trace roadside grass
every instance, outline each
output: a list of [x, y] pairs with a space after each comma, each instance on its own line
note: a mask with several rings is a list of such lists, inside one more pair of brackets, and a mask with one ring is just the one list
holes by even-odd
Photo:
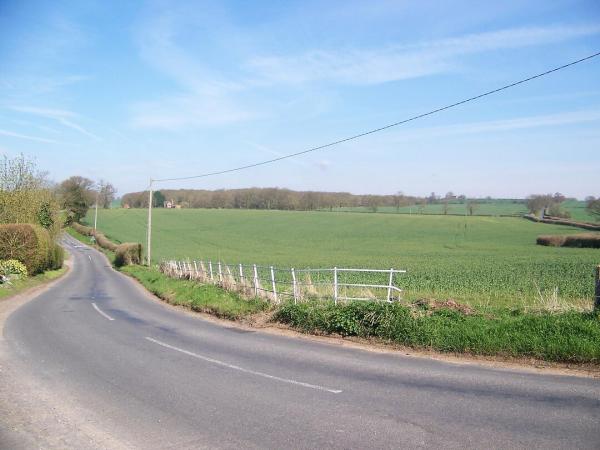
[[273, 319], [307, 333], [334, 334], [367, 338], [376, 338], [414, 348], [456, 353], [516, 357], [526, 357], [555, 362], [584, 363], [600, 364], [600, 317], [597, 313], [572, 311], [557, 313], [502, 309], [484, 313], [476, 310], [468, 313], [448, 308], [432, 309], [426, 305], [370, 302], [354, 302], [338, 305], [328, 302], [311, 302], [296, 304], [284, 303], [276, 312]]
[[209, 313], [219, 317], [234, 320], [267, 310], [271, 307], [267, 302], [257, 299], [244, 300], [238, 295], [212, 285], [202, 284], [194, 281], [169, 278], [154, 268], [133, 265], [120, 268], [120, 271], [136, 279], [148, 290], [160, 298], [171, 304], [184, 306], [196, 311]]
[[0, 300], [13, 296], [31, 288], [38, 286], [53, 280], [63, 275], [67, 269], [63, 266], [62, 268], [55, 270], [51, 270], [34, 276], [16, 280], [12, 280], [10, 285], [8, 284], [4, 284], [0, 285]]

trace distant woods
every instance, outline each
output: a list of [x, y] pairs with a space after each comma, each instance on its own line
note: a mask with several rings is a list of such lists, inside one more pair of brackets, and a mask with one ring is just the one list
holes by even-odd
[[[296, 191], [279, 188], [249, 188], [245, 189], [214, 190], [162, 190], [153, 192], [153, 207], [162, 207], [166, 205], [184, 208], [213, 208], [244, 209], [301, 210], [307, 211], [327, 209], [363, 207], [375, 213], [380, 207], [398, 208], [415, 205], [416, 210], [430, 204], [441, 204], [447, 206], [442, 210], [447, 212], [449, 203], [465, 204], [470, 214], [474, 214], [478, 204], [476, 200], [468, 200], [464, 195], [456, 196], [451, 192], [442, 197], [432, 193], [427, 197], [406, 196], [401, 192], [391, 195], [356, 195], [344, 192]], [[122, 206], [132, 208], [144, 208], [148, 206], [148, 191], [124, 194], [122, 198]]]

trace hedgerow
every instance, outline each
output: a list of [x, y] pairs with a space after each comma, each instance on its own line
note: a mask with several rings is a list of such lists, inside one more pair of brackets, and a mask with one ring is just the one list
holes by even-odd
[[407, 346], [447, 352], [524, 357], [566, 362], [600, 362], [600, 318], [596, 313], [574, 311], [558, 313], [540, 312], [524, 312], [517, 310], [499, 309], [492, 314], [476, 312], [469, 314], [456, 310], [443, 308], [431, 310], [412, 304], [369, 302], [353, 302], [335, 305], [331, 302], [311, 302], [296, 304], [290, 302], [282, 305], [275, 313], [274, 320], [290, 325], [303, 331], [313, 333], [338, 334], [344, 336], [375, 337]]

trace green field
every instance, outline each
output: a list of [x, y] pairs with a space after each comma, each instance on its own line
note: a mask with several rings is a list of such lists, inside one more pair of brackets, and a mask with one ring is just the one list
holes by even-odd
[[[545, 297], [557, 287], [560, 298], [576, 304], [591, 304], [594, 266], [600, 263], [600, 252], [596, 249], [556, 248], [537, 246], [535, 240], [538, 234], [562, 234], [579, 232], [576, 228], [535, 223], [518, 218], [303, 212], [240, 210], [176, 210], [154, 209], [153, 224], [153, 260], [181, 258], [221, 260], [228, 263], [252, 263], [285, 267], [355, 267], [407, 269], [400, 282], [410, 298], [425, 296], [445, 299], [450, 298], [474, 304], [492, 304], [531, 305], [539, 298], [537, 287]], [[112, 240], [145, 242], [146, 210], [99, 210], [98, 227]]]
[[[496, 200], [484, 200], [478, 203], [473, 212], [474, 216], [521, 216], [528, 213], [527, 207], [524, 201], [502, 200]], [[414, 215], [444, 215], [444, 204], [427, 204], [421, 206], [417, 205], [407, 206], [403, 206], [399, 208], [389, 206], [377, 207], [377, 213], [394, 213]], [[586, 202], [575, 200], [567, 200], [560, 205], [564, 211], [569, 213], [573, 220], [593, 223], [598, 220], [586, 210]], [[448, 204], [446, 214], [451, 215], [469, 215], [466, 203], [461, 203], [454, 201]], [[373, 209], [366, 207], [342, 207], [333, 209], [334, 212], [350, 212], [373, 213]], [[323, 211], [329, 211], [329, 209], [323, 209]]]
[[[518, 202], [507, 200], [493, 200], [479, 203], [478, 203], [473, 212], [473, 215], [482, 216], [519, 216], [528, 213], [526, 205], [522, 202]], [[444, 215], [444, 204], [426, 204], [422, 206], [416, 205], [399, 207], [387, 206], [377, 207], [377, 212], [382, 213], [417, 214]], [[468, 215], [467, 204], [454, 201], [448, 204], [447, 211], [447, 215]], [[334, 211], [347, 212], [360, 212], [369, 213], [374, 211], [367, 207], [343, 207], [334, 209]]]

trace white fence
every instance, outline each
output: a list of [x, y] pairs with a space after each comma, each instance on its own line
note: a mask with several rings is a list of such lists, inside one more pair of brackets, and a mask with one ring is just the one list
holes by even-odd
[[221, 262], [203, 261], [185, 261], [172, 260], [161, 263], [160, 270], [169, 276], [215, 284], [227, 289], [239, 292], [247, 296], [265, 297], [279, 304], [282, 298], [291, 298], [294, 302], [314, 298], [321, 299], [326, 298], [333, 299], [336, 303], [340, 300], [386, 300], [390, 302], [401, 299], [402, 289], [396, 285], [398, 275], [406, 272], [405, 270], [387, 269], [353, 269], [347, 268], [317, 269], [282, 269], [271, 266], [249, 265], [229, 265]]

